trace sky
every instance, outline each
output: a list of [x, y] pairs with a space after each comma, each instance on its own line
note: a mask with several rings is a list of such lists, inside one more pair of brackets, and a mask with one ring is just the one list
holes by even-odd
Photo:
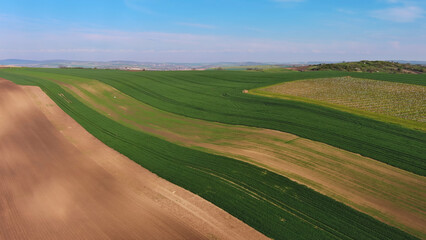
[[345, 61], [368, 60], [426, 60], [426, 0], [179, 0], [75, 0], [71, 1], [57, 0], [0, 0], [0, 59], [20, 59], [41, 60], [56, 59], [98, 61], [127, 60], [149, 62], [238, 62], [246, 61], [267, 62]]

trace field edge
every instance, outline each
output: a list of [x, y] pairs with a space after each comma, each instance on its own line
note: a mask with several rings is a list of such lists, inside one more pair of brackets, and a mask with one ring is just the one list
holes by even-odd
[[[295, 96], [286, 94], [275, 93], [264, 90], [277, 85], [285, 84], [287, 82], [283, 82], [279, 83], [252, 89], [247, 90], [247, 93], [253, 95], [270, 98], [274, 98], [292, 101], [301, 102], [312, 104], [341, 111], [363, 117], [369, 118], [374, 120], [388, 123], [393, 124], [406, 128], [419, 131], [426, 132], [426, 123], [417, 122], [413, 121], [385, 115], [356, 109], [336, 104], [329, 103], [321, 101], [308, 98]], [[304, 81], [302, 80], [294, 80], [297, 81]]]

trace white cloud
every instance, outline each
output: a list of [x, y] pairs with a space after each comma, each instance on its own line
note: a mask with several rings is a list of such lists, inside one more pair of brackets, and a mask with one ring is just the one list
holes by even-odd
[[374, 11], [371, 13], [373, 17], [383, 20], [405, 23], [409, 22], [413, 22], [421, 18], [423, 18], [424, 11], [422, 8], [414, 6], [405, 6], [403, 7], [397, 7], [378, 10]]
[[[279, 40], [261, 38], [269, 34], [257, 34], [258, 37], [242, 37], [218, 35], [192, 34], [161, 32], [136, 32], [116, 30], [102, 30], [97, 27], [81, 29], [65, 27], [61, 30], [45, 28], [46, 21], [33, 19], [15, 19], [0, 14], [0, 20], [9, 19], [0, 23], [0, 59], [14, 58], [31, 59], [65, 59], [88, 60], [115, 60], [119, 59], [143, 61], [170, 62], [204, 62], [227, 61], [274, 61], [278, 62], [293, 61], [326, 60], [387, 59], [399, 59], [424, 60], [426, 35], [420, 32], [414, 37], [407, 35], [403, 37], [381, 36], [377, 37], [365, 36], [357, 41], [323, 41], [313, 38], [303, 42], [292, 36], [290, 41], [283, 37]], [[33, 23], [31, 32], [26, 28], [15, 27], [23, 24], [27, 21]], [[215, 27], [210, 25], [202, 26], [189, 22], [183, 22], [179, 24], [195, 27]], [[253, 31], [265, 31], [262, 29], [249, 29]]]
[[274, 61], [278, 62], [293, 61], [329, 60], [384, 59], [412, 59], [417, 60], [426, 55], [426, 48], [421, 44], [409, 44], [396, 40], [382, 43], [378, 42], [343, 41], [323, 42], [313, 40], [308, 42], [304, 42], [255, 38], [242, 38], [226, 36], [157, 32], [140, 32], [110, 31], [95, 29], [87, 29], [59, 32], [24, 32], [13, 30], [3, 30], [6, 37], [0, 38], [0, 59], [12, 58], [35, 59], [65, 59], [88, 60], [114, 60], [118, 59], [144, 61], [169, 62], [204, 62], [227, 61]]

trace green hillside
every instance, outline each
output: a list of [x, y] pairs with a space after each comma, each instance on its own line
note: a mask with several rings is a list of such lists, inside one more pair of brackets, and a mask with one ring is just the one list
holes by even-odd
[[395, 62], [383, 61], [361, 61], [359, 62], [349, 62], [330, 64], [321, 64], [312, 66], [306, 69], [312, 71], [334, 71], [357, 72], [363, 72], [374, 73], [378, 72], [387, 73], [396, 73], [417, 74], [426, 73], [426, 66], [420, 65], [416, 65], [405, 63], [404, 64]]

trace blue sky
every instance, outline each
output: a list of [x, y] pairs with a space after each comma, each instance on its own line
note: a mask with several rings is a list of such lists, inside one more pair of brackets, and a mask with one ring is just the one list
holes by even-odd
[[97, 60], [127, 60], [165, 62], [261, 61], [266, 62], [323, 61], [344, 61], [368, 59], [390, 60], [394, 59], [415, 60], [426, 60], [426, 0], [244, 0], [76, 0], [70, 1], [48, 0], [0, 0], [0, 59], [15, 58], [41, 60], [52, 59]]

